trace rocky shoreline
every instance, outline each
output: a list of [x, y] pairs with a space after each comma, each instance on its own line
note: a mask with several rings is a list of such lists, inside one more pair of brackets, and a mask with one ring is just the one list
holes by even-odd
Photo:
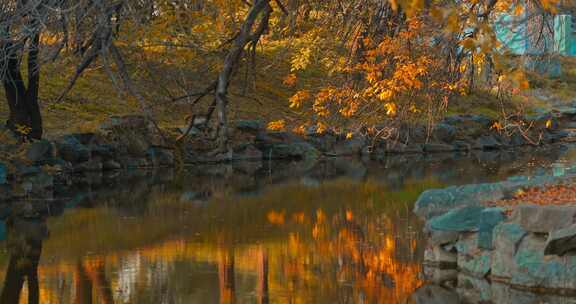
[[[238, 121], [230, 129], [231, 148], [227, 153], [210, 154], [201, 126], [195, 126], [189, 130], [181, 128], [160, 131], [142, 116], [134, 115], [109, 118], [93, 132], [69, 134], [50, 139], [23, 144], [4, 142], [0, 144], [0, 201], [46, 196], [54, 187], [75, 182], [81, 175], [148, 168], [173, 167], [177, 165], [191, 165], [240, 161], [287, 160], [301, 160], [312, 163], [327, 157], [350, 156], [362, 156], [377, 157], [390, 154], [425, 154], [499, 150], [538, 146], [570, 142], [576, 137], [571, 130], [576, 124], [576, 107], [522, 119], [524, 125], [530, 126], [525, 132], [508, 134], [494, 127], [495, 121], [480, 115], [458, 115], [446, 117], [429, 133], [423, 125], [400, 128], [399, 134], [392, 138], [376, 140], [362, 134], [343, 135], [327, 132], [319, 134], [311, 130], [306, 134], [269, 131], [260, 121]], [[189, 134], [188, 140], [182, 144], [180, 151], [175, 150], [175, 139], [184, 133]]]
[[571, 173], [560, 177], [548, 176], [514, 178], [503, 182], [460, 186], [425, 191], [417, 201], [414, 211], [419, 217], [426, 221], [427, 246], [424, 259], [425, 265], [434, 269], [455, 269], [456, 273], [486, 281], [489, 287], [491, 283], [501, 283], [513, 288], [539, 293], [569, 296], [576, 296], [576, 204], [560, 205], [545, 205], [523, 204], [508, 206], [490, 207], [485, 203], [505, 199], [524, 188], [533, 187], [543, 187], [565, 183], [573, 183], [576, 178], [575, 174]]

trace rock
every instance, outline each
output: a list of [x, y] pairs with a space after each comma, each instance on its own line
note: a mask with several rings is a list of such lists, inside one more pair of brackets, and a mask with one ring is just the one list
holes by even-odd
[[247, 132], [256, 134], [260, 132], [265, 130], [265, 127], [262, 121], [256, 120], [239, 120], [234, 125], [236, 129], [241, 131], [243, 132]]
[[552, 143], [559, 142], [566, 138], [570, 136], [570, 132], [563, 130], [546, 130], [543, 134], [542, 140], [546, 143]]
[[366, 138], [363, 136], [358, 134], [349, 139], [345, 139], [341, 141], [336, 142], [334, 146], [332, 154], [339, 156], [343, 156], [360, 155], [362, 149], [366, 144]]
[[482, 136], [476, 140], [473, 146], [474, 149], [486, 150], [490, 150], [499, 149], [503, 146], [493, 135], [486, 135]]
[[550, 232], [550, 233], [546, 242], [544, 253], [546, 255], [552, 255], [563, 256], [569, 253], [574, 253], [576, 250], [576, 225], [572, 225], [566, 228]]
[[422, 145], [418, 144], [408, 144], [408, 145], [398, 142], [394, 142], [390, 143], [386, 143], [386, 147], [382, 148], [377, 147], [375, 152], [378, 153], [382, 154], [387, 153], [395, 154], [400, 153], [398, 154], [415, 153], [422, 153], [423, 151]]
[[297, 159], [312, 160], [317, 159], [321, 156], [318, 150], [308, 143], [301, 142], [299, 143], [277, 144], [271, 146], [268, 150], [264, 151], [264, 157], [272, 159]]
[[453, 126], [449, 124], [445, 123], [438, 123], [434, 128], [432, 132], [432, 134], [435, 139], [440, 141], [446, 143], [452, 142], [455, 138], [457, 133], [457, 129]]
[[517, 206], [514, 210], [511, 218], [511, 222], [518, 224], [526, 231], [540, 233], [549, 233], [553, 231], [569, 227], [575, 222], [576, 210], [576, 206], [559, 206], [553, 205], [547, 206], [533, 205], [525, 205]]
[[49, 160], [53, 158], [53, 152], [52, 143], [46, 140], [38, 140], [40, 141], [35, 141], [28, 146], [26, 153], [26, 159], [31, 162], [36, 163], [41, 163], [45, 161]]
[[263, 156], [262, 152], [255, 147], [255, 146], [251, 144], [246, 144], [248, 145], [243, 145], [239, 147], [234, 148], [232, 159], [237, 161], [240, 160], [262, 160]]
[[119, 170], [122, 168], [121, 164], [113, 160], [108, 160], [102, 163], [102, 169], [106, 171]]
[[478, 248], [478, 233], [468, 233], [461, 235], [459, 240], [456, 244], [456, 248], [458, 253], [457, 258], [457, 262], [458, 268], [476, 277], [484, 278], [489, 273], [491, 268], [492, 254], [490, 251], [486, 251]]
[[514, 132], [510, 137], [510, 144], [513, 146], [523, 146], [528, 144], [528, 142], [525, 137], [520, 134], [519, 132]]
[[56, 148], [57, 146], [58, 156], [67, 161], [73, 163], [78, 163], [86, 161], [90, 159], [91, 155], [91, 151], [74, 136], [72, 135], [66, 135], [59, 138], [55, 142]]
[[311, 144], [317, 149], [325, 153], [335, 153], [332, 151], [337, 141], [337, 136], [330, 132], [326, 132], [321, 134], [311, 134], [306, 137], [306, 141]]
[[423, 148], [424, 152], [430, 153], [447, 152], [451, 152], [456, 150], [454, 146], [446, 144], [438, 143], [426, 143], [428, 144], [423, 144]]
[[492, 267], [491, 271], [493, 276], [497, 278], [510, 278], [513, 270], [514, 270], [514, 257], [521, 241], [528, 233], [520, 225], [512, 223], [501, 223], [494, 228], [493, 235], [494, 239], [493, 244], [494, 247], [492, 259]]
[[78, 164], [74, 166], [74, 171], [77, 172], [99, 172], [103, 170], [103, 166], [102, 162], [98, 159], [94, 159]]
[[493, 231], [495, 227], [506, 219], [503, 208], [487, 208], [482, 211], [480, 215], [480, 219], [478, 225], [478, 248], [489, 250], [493, 249]]
[[0, 163], [0, 185], [3, 185], [7, 184], [8, 180], [8, 169], [6, 165], [2, 163]]
[[531, 288], [561, 289], [570, 290], [576, 289], [576, 256], [566, 256], [562, 257], [554, 256], [544, 256], [544, 250], [546, 243], [546, 238], [540, 234], [529, 233], [525, 236], [517, 247], [518, 248], [513, 258], [513, 264], [510, 275], [510, 284]]
[[443, 189], [432, 189], [424, 191], [415, 203], [414, 211], [420, 218], [428, 219], [442, 214], [455, 208], [469, 206], [477, 206], [486, 201], [495, 201], [503, 198], [507, 190], [504, 183], [488, 183], [484, 184], [477, 184], [461, 186], [454, 186]]
[[453, 147], [454, 145], [454, 150], [457, 151], [469, 151], [472, 149], [472, 145], [469, 143], [465, 141], [459, 140], [457, 140], [452, 143]]
[[117, 154], [117, 149], [113, 145], [107, 144], [99, 144], [97, 145], [92, 145], [88, 147], [91, 153], [92, 158], [93, 157], [100, 157], [105, 160], [108, 160], [115, 159], [118, 153]]
[[425, 249], [424, 258], [424, 262], [428, 265], [432, 265], [437, 267], [448, 268], [455, 268], [457, 264], [457, 256], [456, 252], [451, 252], [441, 247], [443, 246], [430, 246]]
[[[411, 296], [413, 303], [418, 304], [461, 304], [458, 294], [453, 290], [442, 286], [436, 285], [424, 285], [416, 290]], [[408, 301], [405, 302], [408, 303]]]
[[157, 147], [152, 147], [148, 149], [146, 154], [148, 159], [152, 160], [151, 161], [156, 167], [161, 166], [173, 166], [175, 161], [174, 155], [174, 151], [170, 149], [166, 149]]
[[53, 189], [54, 182], [54, 178], [50, 175], [44, 172], [40, 172], [37, 174], [25, 176], [21, 184], [23, 189], [25, 193], [30, 194], [43, 195], [47, 189]]
[[481, 214], [485, 207], [471, 206], [452, 210], [444, 214], [429, 220], [426, 224], [426, 228], [432, 231], [451, 231], [458, 232], [477, 231]]
[[458, 240], [459, 234], [459, 232], [453, 231], [446, 231], [434, 230], [429, 232], [428, 243], [430, 245], [434, 246], [438, 245], [442, 245], [454, 243]]
[[140, 115], [126, 115], [124, 116], [112, 116], [101, 124], [97, 130], [99, 134], [103, 134], [109, 141], [113, 141], [118, 145], [128, 146], [129, 153], [133, 156], [141, 157], [145, 157], [148, 148], [154, 146], [168, 146], [168, 143], [166, 143], [164, 137], [155, 125], [144, 116]]

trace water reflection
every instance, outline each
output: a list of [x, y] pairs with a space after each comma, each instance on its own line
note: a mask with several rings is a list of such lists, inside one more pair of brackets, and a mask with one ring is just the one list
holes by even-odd
[[75, 189], [60, 190], [58, 201], [35, 202], [34, 208], [17, 211], [11, 206], [7, 220], [7, 238], [0, 244], [6, 249], [0, 252], [0, 280], [3, 284], [1, 303], [333, 303], [427, 303], [413, 291], [426, 289], [421, 274], [423, 247], [420, 223], [411, 213], [413, 202], [423, 190], [452, 184], [496, 180], [550, 166], [567, 155], [563, 149], [518, 155], [505, 154], [451, 155], [430, 159], [417, 156], [408, 156], [372, 161], [353, 159], [337, 159], [312, 166], [300, 163], [273, 163], [268, 165], [195, 167], [185, 174], [155, 172], [114, 187], [102, 177], [98, 183], [86, 183]]
[[[9, 217], [6, 221], [7, 235], [8, 265], [6, 269], [2, 292], [0, 295], [0, 303], [10, 304], [13, 303], [20, 303], [20, 298], [29, 303], [40, 303], [38, 273], [38, 269], [42, 248], [43, 241], [47, 235], [46, 222], [42, 219], [30, 219]], [[27, 286], [27, 292], [22, 296], [22, 292], [25, 282]]]

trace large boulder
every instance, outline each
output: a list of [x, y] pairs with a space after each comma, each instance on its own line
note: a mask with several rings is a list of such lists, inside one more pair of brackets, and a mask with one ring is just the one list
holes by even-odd
[[514, 210], [511, 219], [512, 222], [518, 224], [526, 231], [538, 233], [548, 233], [571, 226], [575, 222], [576, 212], [576, 206], [558, 206], [554, 205], [546, 206], [528, 204], [526, 205], [517, 206]]
[[471, 206], [452, 210], [444, 214], [429, 220], [426, 225], [427, 229], [433, 231], [447, 231], [462, 232], [477, 231], [481, 215], [485, 207], [475, 206]]
[[503, 198], [508, 191], [506, 183], [488, 183], [484, 184], [477, 184], [461, 186], [453, 186], [443, 189], [432, 189], [424, 191], [417, 200], [413, 211], [421, 218], [428, 219], [442, 214], [455, 208], [470, 206], [479, 206], [482, 202], [491, 201], [495, 201]]
[[152, 121], [141, 115], [127, 115], [125, 116], [112, 116], [100, 125], [97, 132], [103, 136], [109, 141], [118, 146], [127, 146], [129, 154], [136, 157], [145, 157], [148, 149], [153, 146], [165, 147], [169, 146], [163, 133], [155, 125]]

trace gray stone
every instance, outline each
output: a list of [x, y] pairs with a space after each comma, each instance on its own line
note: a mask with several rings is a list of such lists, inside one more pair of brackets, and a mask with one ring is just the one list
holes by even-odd
[[457, 262], [458, 268], [471, 275], [483, 278], [489, 273], [491, 266], [492, 252], [480, 249], [477, 245], [478, 241], [478, 233], [467, 233], [461, 235], [459, 240], [456, 244], [457, 256]]
[[94, 172], [98, 171], [98, 172], [103, 170], [103, 166], [102, 162], [98, 159], [94, 159], [75, 165], [74, 167], [74, 171], [79, 172]]
[[454, 243], [458, 240], [459, 234], [459, 232], [451, 231], [444, 231], [434, 230], [429, 232], [428, 244], [432, 245], [432, 246], [449, 244]]
[[453, 126], [449, 124], [443, 123], [438, 123], [434, 128], [432, 132], [433, 135], [435, 139], [444, 142], [450, 142], [454, 140], [457, 133], [457, 129]]
[[423, 144], [423, 148], [424, 152], [431, 153], [447, 152], [451, 152], [456, 150], [454, 146], [446, 144], [438, 143], [426, 143], [428, 144]]
[[523, 229], [520, 225], [512, 223], [501, 223], [495, 227], [493, 232], [494, 238], [494, 245], [491, 274], [497, 278], [510, 278], [514, 268], [514, 257], [521, 240], [529, 233]]
[[161, 166], [173, 166], [175, 160], [174, 155], [174, 151], [170, 149], [161, 148], [157, 147], [153, 147], [149, 148], [146, 154], [147, 154], [147, 158], [151, 160], [151, 161], [156, 167]]
[[550, 232], [546, 244], [544, 252], [545, 255], [555, 255], [562, 256], [576, 251], [576, 225], [572, 225], [572, 226], [562, 229]]
[[[389, 153], [394, 154], [399, 153], [403, 154], [408, 153], [422, 153], [423, 151], [422, 145], [416, 144], [409, 144], [407, 145], [402, 143], [396, 142], [392, 142], [394, 143], [389, 143], [383, 148], [383, 152], [385, 153]], [[381, 149], [376, 149], [377, 154]]]
[[74, 136], [70, 135], [66, 135], [56, 140], [55, 144], [58, 152], [58, 156], [67, 161], [73, 163], [78, 163], [83, 162], [89, 160], [91, 156], [91, 152], [89, 148], [83, 144]]
[[546, 239], [543, 235], [528, 234], [522, 240], [513, 259], [513, 264], [510, 282], [512, 284], [530, 288], [563, 289], [567, 290], [572, 289], [576, 289], [576, 256], [566, 256], [562, 257], [554, 256], [544, 256], [544, 250], [546, 243]]
[[113, 160], [110, 160], [103, 162], [102, 167], [103, 170], [111, 171], [112, 170], [118, 170], [122, 168], [121, 164]]
[[366, 144], [366, 138], [360, 134], [356, 134], [352, 138], [339, 141], [335, 144], [333, 150], [333, 154], [337, 156], [352, 155], [360, 155], [362, 149]]
[[411, 297], [413, 302], [417, 304], [457, 304], [461, 303], [458, 295], [456, 291], [447, 288], [442, 286], [436, 285], [424, 285], [416, 290]]
[[511, 219], [511, 221], [522, 226], [523, 229], [530, 232], [543, 233], [547, 233], [568, 227], [574, 223], [576, 214], [576, 206], [560, 206], [552, 205], [548, 206], [532, 205], [522, 205], [516, 207], [513, 212]]
[[425, 249], [424, 256], [424, 261], [427, 265], [431, 265], [439, 267], [448, 268], [455, 268], [457, 265], [457, 256], [456, 252], [453, 252], [446, 250], [441, 246], [430, 246]]
[[473, 146], [474, 149], [487, 150], [499, 149], [502, 147], [502, 143], [499, 142], [494, 136], [490, 135], [486, 135], [482, 136], [476, 140]]
[[53, 158], [53, 154], [52, 143], [46, 140], [39, 140], [31, 143], [27, 149], [26, 153], [26, 157], [28, 161], [35, 163], [46, 161]]
[[506, 219], [503, 208], [488, 208], [481, 211], [478, 227], [478, 248], [489, 250], [493, 249], [493, 233], [494, 227]]
[[320, 158], [320, 153], [318, 150], [308, 143], [302, 142], [296, 142], [298, 143], [277, 144], [273, 145], [270, 149], [264, 152], [264, 157], [274, 159], [298, 159], [311, 160]]
[[257, 133], [264, 130], [264, 125], [262, 121], [256, 120], [240, 120], [235, 123], [235, 128], [239, 130], [244, 132]]
[[234, 149], [232, 159], [235, 160], [262, 160], [263, 156], [263, 153], [253, 145], [249, 144], [247, 145], [243, 145]]
[[427, 229], [434, 231], [434, 230], [441, 231], [453, 231], [458, 232], [477, 231], [481, 214], [485, 207], [471, 206], [452, 210], [444, 214], [429, 220], [426, 225]]

